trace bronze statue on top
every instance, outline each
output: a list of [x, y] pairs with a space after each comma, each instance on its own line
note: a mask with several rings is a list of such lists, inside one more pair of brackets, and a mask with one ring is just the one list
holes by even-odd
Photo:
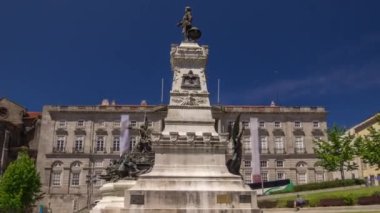
[[201, 31], [197, 28], [192, 26], [192, 19], [191, 8], [187, 6], [185, 9], [185, 13], [182, 19], [177, 25], [178, 27], [182, 27], [182, 32], [184, 36], [184, 41], [195, 41], [201, 37]]

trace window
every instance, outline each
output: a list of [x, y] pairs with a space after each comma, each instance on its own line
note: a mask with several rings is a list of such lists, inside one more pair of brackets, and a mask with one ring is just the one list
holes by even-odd
[[267, 137], [265, 136], [261, 136], [260, 139], [261, 153], [267, 153], [268, 151], [268, 146]]
[[324, 178], [323, 173], [316, 173], [316, 182], [323, 182], [324, 180]]
[[246, 170], [245, 172], [244, 170], [244, 182], [247, 183], [251, 183], [251, 171], [250, 170]]
[[83, 152], [83, 146], [84, 140], [84, 136], [77, 136], [75, 140], [74, 147], [74, 151], [79, 152]]
[[248, 129], [246, 128], [249, 128], [249, 122], [247, 121], [243, 121], [242, 124], [244, 127], [244, 128]]
[[105, 127], [106, 125], [105, 121], [99, 121], [99, 126], [101, 127]]
[[281, 122], [277, 121], [274, 122], [274, 127], [276, 128], [280, 128], [281, 126]]
[[295, 139], [295, 143], [296, 153], [304, 153], [305, 149], [304, 148], [304, 144], [303, 137], [301, 136], [296, 136]]
[[130, 126], [133, 127], [137, 127], [137, 122], [133, 120], [130, 121]]
[[113, 145], [112, 150], [115, 151], [120, 151], [120, 137], [118, 136], [114, 136], [113, 141]]
[[313, 127], [315, 128], [319, 128], [320, 126], [320, 125], [319, 121], [313, 121]]
[[294, 127], [297, 128], [301, 128], [302, 126], [301, 122], [299, 121], [295, 121], [294, 123]]
[[100, 168], [98, 167], [103, 167], [103, 161], [102, 160], [98, 160], [94, 162], [94, 166]]
[[322, 137], [320, 136], [314, 136], [314, 140], [317, 141], [323, 140], [322, 139]]
[[267, 182], [269, 180], [268, 175], [268, 173], [266, 172], [261, 172], [261, 178], [263, 182]]
[[77, 122], [77, 127], [84, 127], [85, 125], [85, 121], [84, 120], [80, 120], [78, 121]]
[[130, 140], [131, 144], [130, 142], [131, 148], [130, 146], [131, 149], [129, 150], [133, 150], [136, 144], [137, 144], [137, 140], [136, 137], [131, 137]]
[[243, 147], [245, 152], [247, 153], [251, 153], [251, 144], [248, 137], [248, 139], [244, 139], [243, 137], [244, 145]]
[[114, 121], [113, 124], [114, 127], [120, 127], [120, 121]]
[[52, 186], [60, 186], [61, 184], [61, 171], [53, 171], [52, 174]]
[[62, 163], [60, 162], [54, 162], [52, 166], [51, 181], [51, 185], [54, 186], [60, 186], [61, 184], [62, 165]]
[[65, 150], [65, 136], [57, 136], [57, 138], [55, 150], [57, 152], [64, 152]]
[[264, 121], [260, 121], [259, 123], [259, 127], [262, 128], [266, 127], [265, 126], [265, 122]]
[[266, 168], [268, 165], [267, 166], [267, 161], [260, 161], [260, 165], [262, 168]]
[[276, 153], [284, 153], [284, 146], [283, 137], [275, 137], [274, 139], [275, 145], [275, 149]]
[[244, 163], [244, 167], [251, 168], [251, 161], [249, 160], [245, 160]]
[[72, 175], [71, 182], [71, 186], [79, 186], [79, 184], [80, 172], [73, 172]]
[[277, 180], [284, 180], [285, 178], [285, 173], [283, 172], [277, 172], [276, 175]]
[[65, 120], [62, 120], [58, 121], [58, 127], [61, 128], [65, 128], [66, 126], [66, 121]]
[[281, 160], [277, 160], [276, 162], [276, 166], [279, 167], [284, 167], [284, 162]]
[[307, 177], [306, 173], [298, 173], [298, 184], [306, 184], [307, 182]]
[[97, 136], [96, 145], [96, 150], [94, 151], [104, 151], [105, 149], [105, 143], [104, 145], [105, 140], [105, 136]]

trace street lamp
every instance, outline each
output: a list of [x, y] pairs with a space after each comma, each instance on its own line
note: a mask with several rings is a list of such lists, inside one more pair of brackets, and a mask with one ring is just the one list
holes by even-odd
[[95, 182], [96, 184], [97, 179], [97, 175], [93, 175], [90, 174], [86, 175], [87, 194], [87, 208], [90, 209], [91, 207], [91, 203], [93, 191], [93, 186]]

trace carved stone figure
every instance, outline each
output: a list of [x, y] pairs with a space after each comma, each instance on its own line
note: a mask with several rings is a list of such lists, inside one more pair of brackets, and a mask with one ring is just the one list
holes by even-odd
[[140, 175], [149, 172], [153, 166], [154, 162], [154, 154], [151, 147], [152, 144], [151, 137], [152, 132], [148, 129], [148, 121], [146, 117], [144, 124], [140, 126], [140, 128], [134, 130], [138, 130], [140, 135], [140, 139], [131, 151], [132, 152], [126, 153], [119, 158], [121, 159], [111, 161], [111, 163], [106, 169], [107, 174], [100, 177], [105, 180], [114, 182], [120, 179], [136, 179]]

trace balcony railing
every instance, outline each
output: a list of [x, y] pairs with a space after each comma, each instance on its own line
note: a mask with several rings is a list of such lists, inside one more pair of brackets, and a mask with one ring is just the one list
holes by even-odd
[[113, 147], [110, 149], [110, 153], [120, 152], [118, 151], [120, 151], [119, 147]]
[[94, 149], [94, 153], [107, 153], [107, 152], [105, 147], [95, 147]]
[[303, 154], [306, 153], [306, 149], [304, 148], [295, 148], [295, 153], [299, 154]]
[[82, 147], [73, 147], [73, 153], [83, 153], [84, 152], [84, 148]]
[[276, 154], [285, 154], [285, 149], [283, 148], [275, 148], [275, 150], [274, 150]]
[[53, 153], [65, 153], [66, 151], [65, 147], [53, 147]]

